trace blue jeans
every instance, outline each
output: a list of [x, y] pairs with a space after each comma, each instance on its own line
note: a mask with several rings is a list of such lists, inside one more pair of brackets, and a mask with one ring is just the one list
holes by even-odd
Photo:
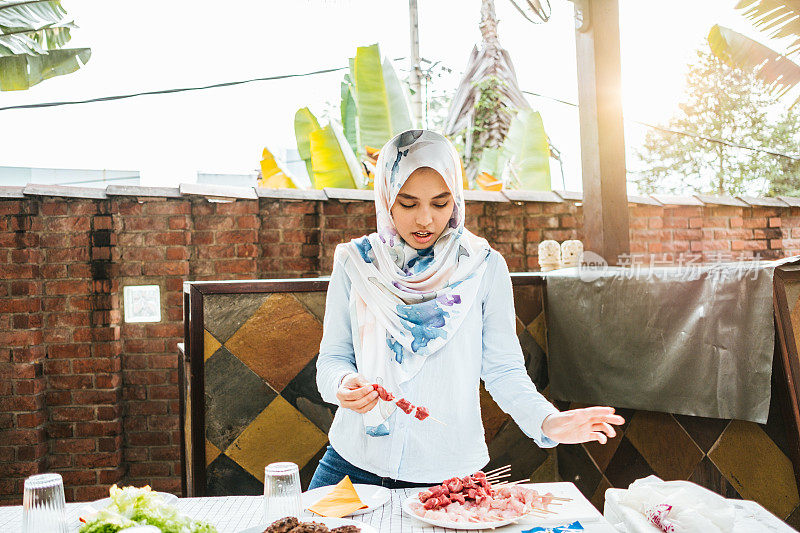
[[327, 449], [316, 470], [309, 485], [308, 490], [322, 486], [338, 484], [347, 474], [353, 483], [383, 486], [390, 489], [424, 487], [432, 486], [430, 483], [417, 483], [401, 481], [386, 477], [381, 477], [352, 465], [338, 454], [329, 444]]

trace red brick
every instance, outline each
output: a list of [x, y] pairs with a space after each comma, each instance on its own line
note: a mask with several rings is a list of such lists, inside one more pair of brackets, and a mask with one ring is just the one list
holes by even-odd
[[51, 441], [53, 447], [54, 453], [60, 453], [75, 454], [88, 453], [96, 451], [96, 439], [92, 438], [68, 438], [66, 439], [55, 439]]
[[94, 408], [82, 406], [65, 406], [61, 407], [50, 407], [50, 419], [54, 421], [86, 421], [93, 420], [95, 417]]
[[164, 262], [149, 262], [144, 264], [143, 269], [143, 275], [148, 276], [189, 276], [189, 264], [185, 262]]
[[131, 463], [128, 470], [128, 474], [133, 477], [167, 477], [170, 473], [169, 465], [162, 463], [154, 463], [150, 462], [148, 463]]
[[122, 432], [122, 422], [118, 420], [116, 421], [102, 421], [80, 422], [76, 423], [75, 430], [76, 436], [96, 437], [103, 436], [111, 436], [119, 434]]
[[140, 432], [138, 433], [133, 433], [129, 435], [129, 441], [132, 446], [156, 446], [169, 444], [169, 434], [162, 432]]
[[49, 281], [45, 283], [45, 292], [49, 295], [60, 295], [83, 294], [89, 293], [91, 290], [91, 284], [85, 281], [73, 280], [65, 280], [61, 281]]
[[117, 390], [106, 391], [90, 390], [85, 391], [75, 391], [72, 393], [75, 402], [81, 404], [106, 404], [106, 405], [115, 403], [119, 400], [120, 394]]

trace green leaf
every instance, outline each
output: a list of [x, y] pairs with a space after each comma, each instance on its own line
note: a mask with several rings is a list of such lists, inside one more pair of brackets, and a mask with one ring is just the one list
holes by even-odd
[[345, 79], [341, 84], [341, 102], [340, 106], [341, 118], [345, 137], [354, 152], [358, 150], [357, 117], [355, 102], [350, 81], [349, 75], [345, 75]]
[[354, 97], [357, 109], [360, 150], [366, 145], [379, 149], [394, 135], [411, 127], [411, 120], [405, 96], [405, 90], [398, 79], [390, 62], [381, 63], [379, 47], [375, 44], [367, 47], [358, 47], [353, 66], [353, 78], [355, 89]]
[[787, 55], [797, 54], [800, 50], [800, 2], [787, 2], [783, 0], [740, 0], [735, 8], [745, 11], [744, 16], [752, 21], [757, 29], [767, 32], [770, 37], [778, 39], [793, 39], [787, 50]]
[[49, 78], [74, 72], [89, 61], [92, 51], [86, 47], [77, 49], [69, 49], [51, 50], [44, 54], [36, 55], [19, 54], [0, 57], [0, 91], [19, 90], [25, 90]]
[[732, 67], [753, 71], [757, 77], [769, 85], [772, 90], [779, 95], [783, 95], [800, 82], [800, 66], [783, 55], [758, 42], [728, 28], [714, 24], [709, 33], [708, 40], [714, 55]]
[[508, 160], [508, 154], [504, 148], [500, 147], [501, 148], [486, 148], [482, 151], [480, 160], [477, 166], [477, 173], [485, 172], [499, 178], [503, 173], [506, 163]]
[[312, 169], [310, 142], [310, 136], [311, 132], [320, 128], [319, 123], [316, 118], [306, 106], [298, 110], [295, 115], [294, 124], [294, 128], [298, 151], [301, 159], [305, 162], [310, 180], [313, 186], [315, 182], [315, 178]]
[[50, 26], [56, 25], [62, 22], [67, 13], [61, 5], [60, 1], [44, 0], [30, 0], [26, 1], [16, 0], [0, 0], [0, 30], [4, 33], [10, 29], [39, 29]]
[[503, 147], [510, 155], [509, 169], [512, 177], [508, 182], [509, 188], [547, 191], [551, 190], [551, 182], [549, 160], [549, 145], [540, 114], [532, 110], [522, 110], [513, 119]]
[[390, 115], [392, 130], [392, 134], [390, 138], [399, 133], [414, 128], [411, 118], [410, 107], [408, 98], [409, 92], [405, 85], [400, 82], [392, 63], [388, 58], [385, 58], [382, 65], [383, 75], [384, 81], [389, 100]]
[[355, 160], [357, 172], [357, 162], [353, 153], [346, 141], [338, 136], [331, 124], [310, 132], [310, 145], [314, 180], [313, 184], [315, 189], [322, 189], [327, 187], [348, 188], [356, 188], [359, 178], [353, 174], [352, 164]]

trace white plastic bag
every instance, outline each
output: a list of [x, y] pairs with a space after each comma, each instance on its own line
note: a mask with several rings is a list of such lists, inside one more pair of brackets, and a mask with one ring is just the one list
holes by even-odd
[[756, 503], [744, 500], [728, 500], [719, 495], [688, 481], [663, 481], [654, 475], [633, 482], [628, 489], [607, 489], [605, 496], [604, 516], [620, 533], [661, 533], [666, 531], [672, 533], [765, 533], [790, 532], [794, 530]]
[[630, 507], [645, 516], [650, 523], [667, 533], [685, 533], [699, 531], [707, 533], [727, 533], [733, 530], [735, 510], [725, 498], [693, 483], [686, 481], [663, 481], [654, 475], [634, 482], [620, 500], [620, 504]]

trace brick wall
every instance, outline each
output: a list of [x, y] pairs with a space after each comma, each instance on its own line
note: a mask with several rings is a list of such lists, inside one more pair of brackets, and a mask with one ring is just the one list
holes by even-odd
[[[68, 501], [101, 498], [111, 483], [151, 484], [156, 490], [180, 491], [177, 365], [176, 343], [182, 341], [182, 283], [187, 280], [240, 279], [317, 276], [329, 273], [335, 244], [374, 230], [374, 206], [368, 201], [253, 199], [219, 203], [197, 195], [168, 194], [163, 197], [100, 194], [100, 198], [70, 198], [20, 193], [0, 197], [0, 499], [0, 503], [20, 503], [23, 478], [38, 472], [55, 471], [64, 475]], [[679, 254], [697, 253], [705, 259], [751, 257], [774, 258], [800, 253], [800, 208], [785, 206], [656, 205], [630, 204], [631, 252], [676, 262]], [[467, 206], [467, 227], [490, 241], [505, 257], [512, 272], [538, 269], [537, 246], [542, 239], [582, 238], [581, 202], [560, 200], [546, 202], [470, 201]], [[122, 290], [125, 285], [158, 284], [162, 295], [162, 322], [147, 324], [125, 324], [122, 319]]]

